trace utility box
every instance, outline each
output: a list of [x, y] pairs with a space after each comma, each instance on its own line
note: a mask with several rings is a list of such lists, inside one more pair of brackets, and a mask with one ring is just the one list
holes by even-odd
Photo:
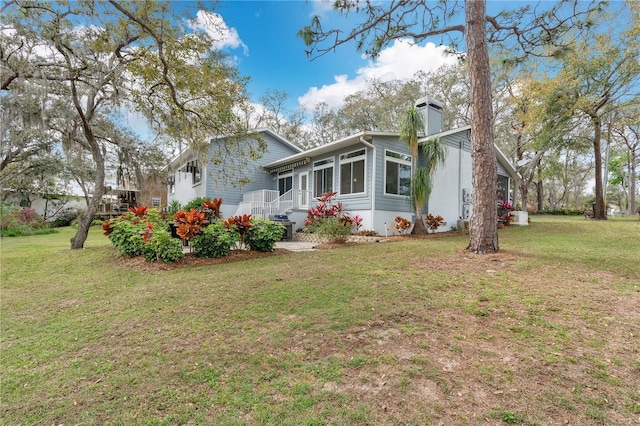
[[511, 224], [516, 225], [527, 226], [528, 224], [528, 212], [526, 211], [514, 211], [510, 213], [513, 217], [513, 222], [512, 220]]

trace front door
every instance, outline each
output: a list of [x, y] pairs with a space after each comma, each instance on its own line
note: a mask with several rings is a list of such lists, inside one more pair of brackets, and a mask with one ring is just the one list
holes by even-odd
[[309, 206], [308, 180], [309, 174], [308, 172], [303, 172], [299, 174], [299, 207], [306, 210]]

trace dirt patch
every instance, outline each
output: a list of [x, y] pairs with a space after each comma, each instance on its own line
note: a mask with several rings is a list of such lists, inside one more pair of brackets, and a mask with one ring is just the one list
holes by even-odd
[[229, 255], [219, 258], [200, 258], [191, 253], [185, 253], [185, 255], [181, 260], [172, 263], [158, 262], [148, 262], [141, 256], [131, 258], [125, 257], [114, 257], [113, 263], [127, 269], [147, 272], [173, 270], [178, 268], [193, 267], [197, 267], [222, 264], [243, 261], [260, 258], [279, 256], [286, 255], [293, 252], [285, 249], [276, 249], [272, 252], [261, 252], [250, 250], [232, 250]]

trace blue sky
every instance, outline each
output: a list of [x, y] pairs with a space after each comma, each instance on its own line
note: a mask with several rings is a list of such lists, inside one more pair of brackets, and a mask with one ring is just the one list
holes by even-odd
[[309, 111], [319, 100], [338, 107], [344, 97], [365, 87], [367, 80], [374, 77], [384, 79], [411, 77], [416, 71], [436, 68], [446, 62], [451, 63], [455, 59], [442, 56], [442, 49], [432, 44], [421, 46], [398, 43], [384, 50], [376, 62], [362, 56], [353, 45], [342, 46], [335, 51], [312, 61], [307, 58], [303, 42], [295, 35], [301, 28], [310, 23], [312, 14], [320, 14], [324, 18], [323, 23], [344, 27], [348, 19], [330, 10], [330, 2], [291, 0], [287, 1], [222, 1], [217, 10], [228, 30], [226, 42], [220, 46], [233, 57], [242, 75], [252, 78], [248, 88], [255, 103], [268, 89], [286, 92], [290, 95], [289, 109], [306, 107]]

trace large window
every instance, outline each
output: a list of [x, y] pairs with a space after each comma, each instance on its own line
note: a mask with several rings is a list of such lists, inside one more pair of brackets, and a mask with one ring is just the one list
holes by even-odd
[[334, 160], [331, 158], [315, 162], [314, 163], [314, 169], [313, 173], [314, 181], [314, 197], [319, 197], [325, 193], [329, 192], [333, 192], [333, 182], [334, 164]]
[[399, 153], [391, 151], [385, 151], [385, 193], [394, 195], [407, 196], [411, 195], [412, 161], [412, 157], [409, 155]]
[[360, 150], [340, 155], [340, 195], [363, 193], [365, 192], [365, 149]]
[[284, 172], [280, 172], [278, 175], [278, 189], [281, 196], [292, 189], [293, 175], [291, 170]]

